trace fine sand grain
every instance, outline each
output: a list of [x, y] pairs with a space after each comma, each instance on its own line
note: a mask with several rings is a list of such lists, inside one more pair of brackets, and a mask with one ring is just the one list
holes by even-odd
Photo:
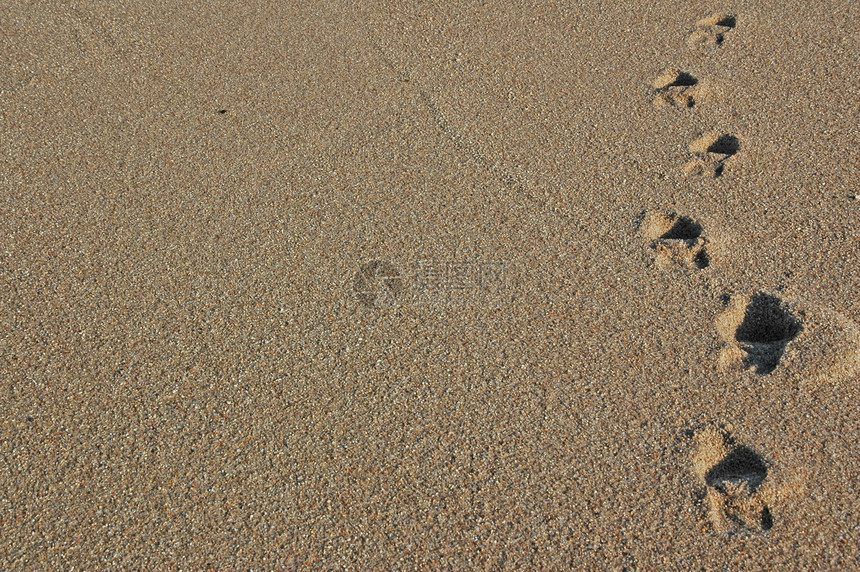
[[0, 11], [0, 569], [126, 568], [329, 569], [844, 570], [860, 568], [860, 114], [860, 3], [855, 1], [633, 2], [287, 2], [257, 1], [40, 2], [6, 0]]

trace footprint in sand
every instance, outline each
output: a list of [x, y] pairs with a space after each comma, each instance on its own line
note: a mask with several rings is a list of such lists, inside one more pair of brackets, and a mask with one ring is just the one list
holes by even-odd
[[695, 157], [683, 166], [683, 170], [687, 176], [704, 176], [714, 178], [721, 177], [730, 158], [740, 150], [740, 141], [733, 135], [716, 131], [709, 131], [690, 144], [689, 148]]
[[823, 383], [838, 383], [856, 376], [860, 370], [860, 326], [845, 315], [826, 307], [791, 297], [787, 298], [760, 291], [752, 295], [727, 297], [726, 309], [716, 317], [716, 327], [724, 344], [719, 356], [719, 369], [723, 371], [746, 370], [765, 376], [779, 370], [800, 381], [803, 387], [813, 387]]
[[736, 532], [742, 530], [761, 532], [770, 530], [774, 524], [774, 517], [766, 500], [773, 495], [773, 490], [767, 490], [768, 464], [762, 457], [749, 447], [736, 444], [728, 433], [715, 427], [710, 427], [695, 435], [697, 448], [693, 461], [695, 476], [705, 488], [704, 498], [710, 520], [715, 530], [722, 533]]
[[669, 212], [652, 212], [645, 213], [641, 227], [645, 236], [649, 241], [648, 247], [653, 251], [655, 258], [655, 263], [660, 266], [678, 265], [693, 269], [704, 269], [709, 265], [710, 261], [706, 248], [708, 240], [703, 236], [703, 229], [702, 225], [688, 217]]
[[716, 327], [725, 344], [719, 358], [720, 370], [741, 369], [751, 369], [760, 375], [768, 375], [777, 368], [789, 343], [797, 337], [803, 328], [803, 313], [775, 296], [764, 292], [759, 292], [749, 297], [737, 296], [731, 298], [727, 308], [716, 320]]
[[357, 271], [353, 281], [353, 290], [358, 301], [367, 308], [376, 309], [392, 307], [402, 302], [407, 290], [407, 286], [398, 269], [391, 263], [375, 260], [362, 265]]
[[718, 47], [722, 46], [726, 34], [733, 30], [736, 26], [737, 20], [734, 15], [723, 13], [715, 13], [696, 22], [695, 30], [687, 37], [687, 43], [692, 47], [704, 46], [705, 47]]
[[705, 81], [701, 82], [690, 73], [675, 69], [666, 69], [656, 78], [652, 84], [656, 94], [654, 101], [655, 107], [662, 108], [671, 107], [683, 109], [690, 109], [705, 99], [710, 91]]

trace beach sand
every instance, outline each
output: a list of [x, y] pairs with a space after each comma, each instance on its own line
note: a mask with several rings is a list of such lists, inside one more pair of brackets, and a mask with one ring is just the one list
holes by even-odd
[[0, 405], [0, 566], [6, 569], [108, 568], [331, 569], [848, 570], [860, 566], [860, 274], [860, 97], [859, 3], [654, 1], [506, 2], [37, 2], [10, 0], [0, 10]]

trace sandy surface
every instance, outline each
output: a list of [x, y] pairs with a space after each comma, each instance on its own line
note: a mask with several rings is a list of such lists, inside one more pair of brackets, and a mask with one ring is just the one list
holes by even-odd
[[859, 3], [851, 1], [666, 2], [399, 2], [37, 2], [10, 0], [0, 8], [0, 555], [2, 568], [147, 567], [414, 569], [849, 569], [860, 566], [860, 198]]

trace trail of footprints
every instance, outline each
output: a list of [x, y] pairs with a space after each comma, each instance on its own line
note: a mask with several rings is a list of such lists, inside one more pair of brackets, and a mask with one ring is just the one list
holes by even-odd
[[[860, 367], [860, 327], [845, 316], [818, 308], [816, 320], [808, 320], [803, 306], [774, 293], [761, 290], [746, 294], [723, 294], [724, 309], [715, 317], [715, 327], [722, 342], [716, 366], [720, 372], [753, 375], [765, 378], [779, 372], [788, 352], [804, 353], [809, 363], [799, 366], [794, 362], [794, 372], [811, 384], [854, 376]], [[737, 443], [729, 433], [720, 428], [710, 427], [688, 436], [696, 438], [692, 464], [698, 485], [697, 496], [714, 530], [720, 533], [765, 533], [775, 526], [776, 518], [771, 509], [771, 501], [787, 493], [785, 483], [772, 483], [768, 476], [771, 468], [765, 458], [751, 448]], [[640, 230], [656, 266], [667, 271], [677, 268], [690, 272], [706, 271], [713, 263], [712, 242], [703, 223], [688, 216], [668, 211], [650, 211], [640, 217]], [[738, 138], [727, 132], [712, 130], [695, 137], [688, 147], [693, 157], [682, 167], [688, 177], [720, 178], [741, 146]], [[707, 100], [710, 92], [706, 82], [685, 71], [668, 68], [653, 81], [655, 108], [688, 110]], [[738, 22], [735, 16], [719, 13], [699, 21], [687, 40], [689, 46], [705, 49], [719, 49]]]
[[[699, 499], [707, 508], [707, 515], [714, 529], [722, 534], [743, 531], [766, 532], [774, 526], [774, 517], [768, 505], [765, 483], [769, 467], [762, 457], [748, 447], [737, 445], [727, 433], [712, 427], [696, 435], [696, 450], [693, 461], [694, 470], [701, 489]], [[801, 331], [801, 317], [775, 296], [761, 292], [748, 297], [725, 295], [726, 310], [716, 318], [717, 329], [724, 343], [718, 364], [721, 370], [748, 369], [759, 375], [768, 375], [776, 369], [787, 346]], [[710, 241], [701, 222], [674, 212], [651, 211], [642, 215], [640, 228], [657, 267], [668, 269], [679, 267], [695, 272], [705, 270], [711, 264]], [[689, 146], [692, 157], [682, 168], [687, 177], [699, 176], [717, 178], [723, 174], [729, 161], [740, 149], [738, 137], [713, 129], [695, 138]], [[710, 90], [706, 82], [685, 71], [667, 68], [653, 81], [656, 109], [688, 110], [707, 100]], [[686, 42], [693, 47], [720, 48], [736, 24], [736, 16], [718, 13], [698, 21]]]
[[[721, 428], [709, 427], [688, 436], [695, 438], [693, 469], [699, 484], [697, 495], [714, 529], [719, 533], [767, 532], [776, 524], [769, 501], [780, 493], [768, 480], [769, 463], [752, 448], [738, 444], [730, 434]], [[777, 370], [786, 351], [804, 329], [804, 312], [771, 292], [758, 291], [748, 295], [723, 295], [724, 309], [715, 319], [715, 326], [723, 343], [718, 360], [718, 369], [725, 372], [738, 371], [767, 377]], [[703, 271], [711, 265], [711, 242], [702, 223], [688, 216], [668, 211], [649, 211], [640, 216], [639, 226], [656, 266], [668, 270], [676, 266], [692, 272]], [[354, 276], [353, 289], [360, 302], [368, 308], [392, 306], [402, 297], [406, 289], [403, 278], [395, 267], [387, 263], [375, 261], [362, 266]], [[687, 176], [721, 177], [729, 160], [740, 150], [740, 141], [733, 134], [712, 130], [694, 139], [689, 147], [693, 157], [682, 167]], [[655, 107], [687, 110], [707, 100], [710, 90], [707, 82], [679, 69], [666, 69], [653, 81]], [[717, 49], [723, 46], [727, 34], [733, 31], [737, 23], [735, 15], [717, 13], [698, 21], [686, 41], [692, 48]], [[839, 366], [850, 374], [860, 366], [860, 328], [840, 315], [841, 351], [846, 357]]]
[[[690, 143], [689, 148], [692, 157], [683, 167], [684, 173], [691, 178], [697, 176], [717, 178], [722, 175], [730, 158], [740, 150], [740, 141], [733, 134], [712, 130], [700, 135]], [[708, 100], [713, 90], [706, 79], [699, 79], [690, 72], [672, 68], [663, 70], [652, 83], [654, 91], [654, 104], [658, 109], [669, 108], [688, 110]], [[732, 14], [716, 13], [698, 21], [694, 31], [688, 36], [687, 43], [692, 47], [721, 47], [727, 34], [735, 28], [738, 19]]]

